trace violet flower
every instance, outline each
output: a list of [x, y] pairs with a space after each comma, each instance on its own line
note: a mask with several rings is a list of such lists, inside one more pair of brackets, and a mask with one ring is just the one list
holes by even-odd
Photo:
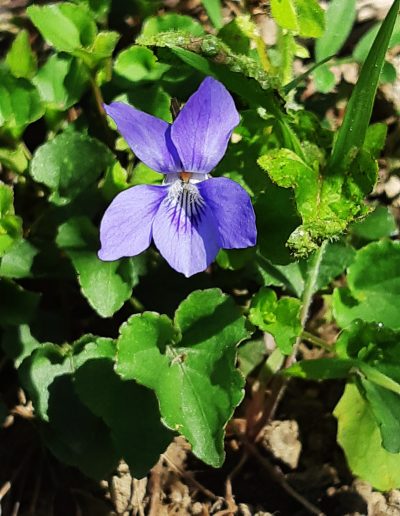
[[215, 258], [220, 249], [245, 248], [256, 244], [255, 215], [249, 196], [239, 184], [227, 178], [212, 178], [208, 175], [223, 157], [233, 130], [239, 124], [239, 116], [231, 96], [222, 84], [208, 76], [196, 92], [191, 96], [173, 123], [168, 123], [125, 104], [116, 102], [105, 106], [106, 112], [115, 121], [118, 129], [138, 158], [151, 168], [165, 175], [164, 185], [141, 185], [130, 188], [118, 194], [106, 211], [101, 222], [100, 231], [101, 248], [98, 255], [101, 260], [110, 261], [137, 255], [149, 247], [152, 239], [161, 254], [174, 269], [188, 277], [206, 269]]

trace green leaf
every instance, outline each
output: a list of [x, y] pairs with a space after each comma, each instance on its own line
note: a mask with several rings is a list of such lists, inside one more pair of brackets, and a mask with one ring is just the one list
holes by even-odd
[[0, 325], [8, 326], [9, 325], [19, 325], [31, 321], [35, 314], [38, 303], [40, 298], [40, 294], [35, 293], [25, 290], [13, 282], [0, 279], [0, 299], [7, 300], [7, 303], [2, 303], [2, 307], [0, 313]]
[[97, 17], [95, 18], [103, 21], [108, 14], [111, 8], [112, 0], [75, 0], [76, 3], [86, 5], [90, 10]]
[[25, 127], [38, 119], [43, 115], [44, 111], [37, 89], [27, 80], [22, 78], [16, 78], [6, 70], [0, 67], [0, 128], [7, 131], [14, 131], [13, 134], [17, 136], [22, 133]]
[[349, 35], [356, 17], [356, 0], [348, 0], [344, 3], [343, 0], [334, 0], [329, 3], [325, 18], [326, 22], [325, 32], [322, 35], [316, 42], [315, 48], [316, 60], [320, 61], [327, 57], [338, 53], [342, 47]]
[[34, 258], [38, 253], [38, 249], [26, 240], [21, 240], [12, 246], [0, 259], [0, 277], [15, 278], [25, 278], [31, 276], [31, 270]]
[[334, 87], [336, 83], [336, 79], [334, 74], [330, 70], [328, 65], [323, 65], [317, 68], [316, 68], [313, 74], [316, 90], [322, 93], [327, 93], [331, 91]]
[[84, 473], [98, 480], [107, 475], [116, 465], [118, 457], [115, 451], [108, 427], [83, 404], [75, 392], [73, 378], [76, 369], [95, 359], [112, 359], [115, 353], [115, 344], [112, 340], [86, 335], [71, 346], [67, 345], [62, 347], [52, 344], [43, 344], [24, 360], [19, 370], [21, 380], [33, 403], [36, 414], [49, 424], [42, 426], [46, 444], [61, 461], [80, 468]]
[[260, 338], [256, 340], [251, 340], [245, 343], [239, 347], [238, 352], [238, 356], [239, 368], [242, 374], [246, 377], [265, 359], [267, 352], [266, 346], [264, 338]]
[[44, 433], [47, 445], [57, 458], [63, 462], [79, 468], [87, 475], [96, 480], [100, 480], [106, 477], [117, 465], [119, 458], [114, 448], [109, 429], [100, 418], [96, 417], [80, 400], [74, 390], [73, 379], [70, 374], [62, 374], [54, 378], [49, 388], [49, 403], [48, 408], [49, 426]]
[[[353, 261], [356, 254], [356, 251], [343, 240], [341, 241], [333, 242], [329, 242], [326, 247], [320, 265], [314, 291], [315, 292], [327, 287], [336, 277], [340, 276]], [[306, 277], [308, 270], [305, 276]]]
[[354, 361], [348, 359], [326, 358], [320, 358], [322, 359], [303, 360], [294, 364], [285, 370], [285, 375], [297, 377], [310, 380], [320, 380], [344, 378], [348, 377], [350, 371], [354, 365]]
[[65, 360], [65, 353], [61, 347], [50, 343], [46, 343], [34, 350], [23, 362], [19, 371], [21, 382], [29, 394], [34, 406], [36, 414], [43, 420], [48, 421], [49, 388], [57, 376], [72, 373], [72, 365], [69, 360]]
[[135, 478], [140, 478], [146, 475], [151, 468], [158, 460], [160, 455], [172, 440], [173, 434], [161, 424], [159, 410], [156, 398], [151, 391], [133, 381], [124, 381], [114, 373], [114, 365], [112, 361], [104, 359], [102, 360], [90, 360], [78, 369], [75, 375], [75, 389], [81, 399], [94, 414], [102, 419], [111, 430], [111, 436], [116, 450], [125, 460]]
[[395, 218], [388, 207], [382, 206], [377, 206], [375, 210], [368, 215], [365, 219], [360, 222], [354, 223], [350, 227], [351, 234], [361, 239], [368, 241], [377, 240], [384, 237], [394, 236], [398, 234], [398, 230]]
[[[395, 454], [400, 453], [400, 421], [398, 416], [400, 409], [400, 396], [370, 381], [364, 379], [360, 379], [360, 383], [365, 397], [368, 403], [380, 430], [383, 448], [389, 452]], [[399, 390], [400, 385], [397, 383]]]
[[170, 109], [171, 99], [169, 95], [158, 85], [152, 86], [142, 86], [136, 87], [132, 90], [117, 97], [113, 100], [120, 102], [123, 102], [132, 105], [138, 109], [144, 111], [168, 122], [172, 122], [172, 117]]
[[31, 175], [35, 181], [45, 184], [51, 191], [50, 200], [54, 203], [60, 205], [66, 204], [75, 198], [95, 181], [105, 169], [113, 163], [113, 157], [110, 151], [100, 142], [83, 134], [74, 132], [67, 132], [57, 136], [37, 149], [32, 159], [30, 171]]
[[209, 34], [202, 38], [190, 36], [184, 33], [171, 31], [149, 37], [141, 36], [137, 39], [137, 43], [145, 46], [170, 48], [173, 54], [190, 66], [205, 75], [213, 76], [225, 84], [228, 88], [249, 101], [252, 105], [257, 104], [262, 106], [276, 114], [281, 114], [270, 90], [278, 85], [278, 78], [268, 73], [254, 60], [247, 56], [236, 54], [218, 38]]
[[[372, 26], [361, 38], [355, 46], [353, 52], [353, 57], [357, 62], [362, 63], [365, 61], [379, 31], [382, 24], [383, 23], [379, 23]], [[389, 48], [393, 48], [395, 46], [399, 44], [400, 38], [400, 21], [397, 17], [394, 27], [393, 32], [391, 36], [389, 44]]]
[[142, 27], [141, 34], [145, 37], [150, 37], [160, 33], [172, 30], [184, 31], [193, 35], [194, 36], [201, 36], [204, 34], [204, 30], [201, 24], [195, 19], [189, 16], [181, 15], [174, 13], [166, 13], [166, 14], [150, 17], [145, 20]]
[[121, 327], [118, 345], [117, 372], [125, 379], [133, 379], [155, 391], [158, 399], [163, 420], [168, 427], [184, 435], [192, 445], [194, 454], [208, 464], [218, 468], [224, 460], [223, 440], [224, 428], [243, 396], [243, 376], [235, 369], [236, 351], [237, 344], [248, 335], [244, 325], [244, 319], [237, 310], [231, 298], [224, 295], [217, 289], [193, 292], [179, 307], [175, 315], [174, 325], [167, 317], [148, 312], [133, 316]]
[[145, 47], [136, 46], [132, 46], [119, 53], [115, 61], [114, 70], [119, 76], [132, 82], [149, 81], [159, 80], [168, 67], [165, 65], [158, 63], [156, 57], [151, 50]]
[[329, 170], [333, 171], [337, 169], [348, 167], [348, 163], [355, 151], [359, 151], [363, 146], [372, 111], [374, 101], [383, 64], [399, 9], [400, 4], [400, 0], [395, 0], [376, 37], [366, 60], [363, 66], [357, 83], [353, 91], [346, 110], [343, 122], [339, 130], [328, 165]]
[[97, 252], [99, 247], [98, 238], [98, 232], [88, 218], [82, 217], [74, 217], [59, 227], [56, 241], [59, 247], [65, 251], [71, 260], [78, 274], [78, 279], [83, 295], [94, 310], [102, 317], [110, 317], [123, 306], [125, 302], [131, 297], [133, 287], [138, 284], [140, 275], [144, 273], [144, 264], [145, 260], [143, 255], [118, 261], [104, 262], [97, 257]]
[[111, 202], [116, 195], [125, 189], [129, 186], [127, 182], [128, 175], [126, 170], [123, 168], [119, 162], [115, 162], [113, 166], [108, 168], [104, 179], [101, 183], [101, 190], [104, 197], [107, 201]]
[[338, 441], [345, 453], [347, 461], [353, 473], [371, 484], [376, 490], [387, 491], [400, 487], [400, 453], [390, 453], [381, 447], [381, 438], [379, 428], [368, 404], [359, 393], [355, 385], [348, 384], [343, 395], [335, 409], [334, 414], [338, 421]]
[[154, 171], [145, 165], [144, 163], [140, 162], [135, 167], [133, 170], [132, 176], [129, 184], [133, 186], [141, 184], [162, 184], [162, 175]]
[[22, 143], [20, 143], [14, 148], [8, 148], [4, 147], [0, 148], [0, 162], [4, 167], [13, 171], [19, 174], [21, 174], [27, 170], [29, 164], [26, 151]]
[[30, 79], [35, 75], [37, 68], [37, 59], [31, 48], [29, 38], [29, 34], [27, 30], [22, 30], [17, 35], [9, 51], [6, 56], [6, 62], [14, 76], [18, 78], [23, 78]]
[[319, 4], [318, 0], [294, 0], [296, 9], [299, 29], [299, 36], [306, 37], [318, 38], [322, 35], [325, 28], [325, 15], [324, 11]]
[[[114, 356], [115, 352], [114, 342], [110, 339], [101, 338], [90, 335], [85, 335], [78, 341], [71, 346], [67, 345], [62, 347], [51, 343], [42, 344], [36, 349], [23, 361], [19, 371], [20, 377], [25, 389], [28, 391], [33, 403], [35, 410], [39, 417], [45, 421], [49, 420], [48, 410], [49, 402], [49, 387], [54, 381], [56, 377], [68, 374], [72, 374], [77, 368], [82, 366], [85, 362], [94, 358], [109, 358]], [[30, 340], [29, 335], [25, 335], [25, 340]]]
[[254, 26], [249, 15], [242, 15], [236, 17], [220, 29], [217, 36], [237, 54], [241, 54], [248, 55], [250, 50], [251, 38], [254, 38], [255, 30]]
[[271, 0], [271, 9], [272, 15], [280, 27], [287, 29], [296, 33], [303, 37], [313, 37], [317, 38], [321, 36], [324, 30], [324, 13], [317, 0]]
[[260, 329], [273, 335], [277, 345], [284, 354], [290, 354], [296, 341], [302, 330], [300, 319], [301, 302], [297, 299], [288, 297], [282, 297], [278, 300], [275, 292], [268, 288], [262, 287], [252, 300], [249, 315], [249, 320]]
[[6, 355], [14, 361], [15, 367], [19, 367], [25, 358], [29, 356], [33, 351], [42, 345], [31, 333], [30, 327], [24, 323], [21, 326], [9, 327], [4, 330], [1, 345]]
[[[116, 32], [110, 31], [102, 31], [97, 34], [95, 39], [92, 45], [85, 51], [87, 63], [93, 68], [104, 60], [111, 57], [120, 38], [120, 34]], [[79, 51], [78, 55], [81, 53]]]
[[369, 152], [375, 159], [379, 158], [380, 154], [384, 148], [386, 143], [387, 133], [388, 128], [386, 124], [382, 123], [374, 123], [368, 127], [365, 138], [363, 148]]
[[398, 299], [400, 292], [400, 243], [386, 240], [369, 244], [357, 252], [355, 259], [348, 269], [348, 287], [336, 288], [333, 294], [333, 309], [336, 320], [341, 327], [346, 327], [353, 319], [360, 318], [365, 321], [380, 322], [393, 329], [400, 329], [400, 309]]
[[213, 25], [218, 29], [222, 27], [222, 9], [221, 0], [202, 0], [202, 3]]
[[[282, 286], [298, 297], [302, 296], [306, 279], [310, 273], [310, 267], [313, 261], [313, 255], [306, 260], [302, 260], [285, 265], [277, 265], [270, 262], [260, 261], [261, 272], [266, 285]], [[353, 261], [355, 254], [355, 250], [343, 241], [328, 242], [325, 248], [320, 265], [314, 288], [314, 293], [327, 287], [337, 277], [342, 274], [345, 270]]]
[[287, 244], [298, 257], [305, 256], [317, 248], [321, 241], [334, 237], [343, 231], [356, 215], [364, 213], [367, 209], [363, 204], [364, 197], [372, 188], [375, 182], [377, 173], [377, 164], [366, 151], [361, 151], [354, 162], [351, 175], [331, 174], [323, 173], [318, 170], [319, 162], [311, 155], [313, 161], [312, 166], [306, 163], [296, 154], [290, 150], [284, 149], [274, 149], [258, 159], [258, 164], [267, 171], [272, 180], [279, 186], [286, 188], [290, 187], [294, 189], [297, 209], [302, 218], [303, 224], [295, 229], [289, 237]]
[[296, 12], [294, 2], [291, 0], [271, 0], [271, 12], [273, 17], [279, 26], [285, 29], [293, 31], [297, 31], [298, 29], [297, 13]]
[[93, 44], [97, 33], [96, 25], [89, 10], [83, 5], [78, 5], [67, 2], [40, 6], [34, 5], [28, 7], [27, 13], [32, 22], [38, 29], [47, 42], [54, 46], [59, 51], [63, 51], [70, 53]]
[[226, 269], [233, 270], [237, 270], [243, 268], [248, 262], [253, 260], [256, 252], [256, 247], [240, 249], [221, 249], [216, 257], [216, 261], [221, 268]]
[[340, 358], [360, 360], [358, 367], [362, 368], [363, 375], [368, 377], [368, 379], [390, 390], [393, 390], [392, 386], [371, 375], [371, 371], [364, 368], [365, 364], [373, 367], [384, 375], [388, 376], [398, 382], [400, 382], [400, 366], [398, 365], [400, 356], [400, 332], [385, 327], [379, 323], [368, 323], [361, 320], [354, 320], [346, 329], [342, 331], [336, 343], [336, 353]]
[[254, 206], [257, 219], [258, 233], [258, 243], [262, 256], [268, 259], [275, 264], [286, 264], [293, 260], [290, 252], [286, 245], [287, 241], [292, 233], [301, 221], [295, 207], [295, 203], [291, 192], [273, 185], [272, 185], [258, 197]]
[[41, 97], [47, 108], [56, 110], [65, 111], [80, 100], [89, 83], [89, 75], [84, 65], [74, 57], [63, 54], [57, 54], [50, 57], [37, 73], [33, 80], [39, 92]]
[[362, 395], [368, 403], [371, 411], [380, 429], [383, 447], [392, 453], [398, 453], [400, 449], [400, 424], [398, 418], [400, 407], [400, 368], [399, 364], [400, 352], [400, 331], [396, 332], [384, 327], [382, 324], [366, 323], [360, 320], [356, 320], [342, 332], [336, 344], [336, 353], [343, 359], [349, 359], [353, 361], [353, 371], [356, 375], [356, 384]]
[[14, 197], [12, 188], [0, 182], [0, 258], [22, 237], [22, 219], [14, 214], [13, 198]]

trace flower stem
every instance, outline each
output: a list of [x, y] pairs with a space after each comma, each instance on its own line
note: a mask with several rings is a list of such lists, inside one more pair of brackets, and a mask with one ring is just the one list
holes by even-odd
[[303, 331], [301, 335], [302, 339], [303, 339], [309, 342], [315, 346], [316, 346], [329, 351], [333, 351], [331, 347], [327, 342], [320, 338], [306, 331]]
[[[319, 273], [324, 253], [328, 242], [324, 241], [321, 246], [316, 252], [310, 265], [302, 297], [302, 306], [300, 314], [300, 319], [302, 331], [297, 339], [292, 351], [291, 355], [287, 357], [283, 364], [282, 369], [286, 369], [296, 362], [296, 358], [299, 346], [304, 334], [304, 329], [308, 318], [311, 305], [316, 288]], [[284, 394], [287, 385], [288, 379], [279, 374], [272, 378], [269, 387], [270, 394], [262, 417], [258, 426], [260, 429], [255, 439], [256, 443], [262, 436], [262, 429], [263, 425], [273, 418], [279, 404]]]
[[[327, 245], [328, 240], [325, 240], [315, 254], [311, 263], [304, 289], [302, 299], [302, 306], [300, 314], [300, 319], [301, 325], [303, 332], [307, 321], [311, 305], [316, 288], [316, 286], [324, 253]], [[302, 338], [302, 334], [298, 337], [293, 349], [292, 354], [286, 359], [284, 368], [287, 368], [295, 362], [298, 349]]]

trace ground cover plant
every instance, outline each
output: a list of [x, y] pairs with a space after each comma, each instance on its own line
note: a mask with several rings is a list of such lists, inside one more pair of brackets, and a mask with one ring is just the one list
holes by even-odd
[[400, 514], [400, 277], [398, 143], [399, 0], [395, 0], [367, 25], [359, 23], [357, 1], [332, 0], [321, 5], [317, 0], [219, 1], [76, 0], [56, 2], [7, 0], [0, 10], [0, 514], [270, 514]]

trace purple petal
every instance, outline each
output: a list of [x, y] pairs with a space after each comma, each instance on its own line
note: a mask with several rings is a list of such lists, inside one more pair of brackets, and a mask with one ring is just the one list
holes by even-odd
[[197, 184], [198, 189], [201, 195], [214, 214], [220, 236], [221, 246], [226, 249], [251, 247], [256, 244], [257, 233], [254, 210], [249, 196], [245, 190], [237, 183], [227, 178], [212, 178]]
[[211, 77], [207, 77], [202, 83], [199, 88], [189, 99], [172, 125], [171, 136], [180, 157], [184, 170], [190, 172], [199, 172], [208, 173], [217, 165], [225, 153], [232, 132], [239, 122], [239, 116], [232, 97], [223, 85]]
[[100, 227], [100, 234], [101, 248], [98, 253], [99, 258], [104, 261], [110, 261], [125, 257], [135, 256], [145, 250], [150, 244], [152, 236], [152, 225], [158, 209], [167, 192], [167, 187], [159, 186], [140, 185], [128, 189], [117, 195], [105, 212]]
[[149, 167], [158, 172], [163, 173], [176, 172], [182, 170], [180, 160], [176, 149], [171, 139], [171, 126], [166, 122], [123, 103], [115, 102], [110, 105], [104, 105], [106, 112], [114, 121], [117, 125], [118, 130], [127, 142], [136, 156]]
[[172, 268], [188, 277], [205, 270], [215, 258], [221, 246], [219, 240], [218, 230], [211, 210], [203, 203], [190, 207], [184, 203], [176, 202], [167, 196], [161, 204], [153, 223], [153, 236], [154, 242], [161, 254]]

